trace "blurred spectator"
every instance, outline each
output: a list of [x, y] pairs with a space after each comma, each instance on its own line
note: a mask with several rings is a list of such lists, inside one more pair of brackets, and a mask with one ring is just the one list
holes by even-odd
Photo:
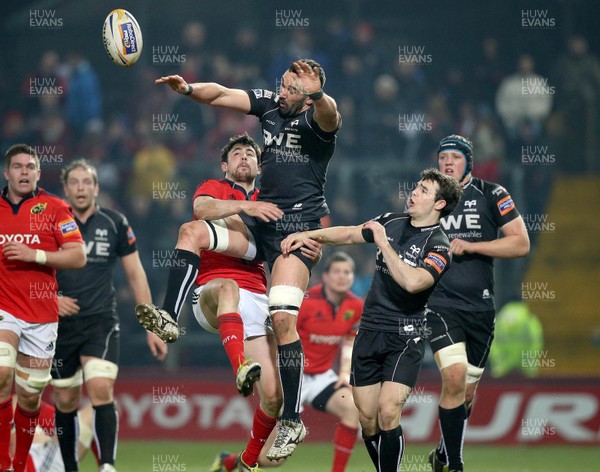
[[403, 141], [399, 127], [399, 117], [402, 113], [403, 119], [402, 123], [408, 127], [412, 126], [416, 118], [410, 113], [405, 104], [400, 99], [398, 95], [398, 82], [394, 77], [388, 74], [381, 74], [374, 82], [370, 107], [363, 113], [363, 131], [361, 135], [361, 144], [370, 155], [378, 158], [389, 157], [395, 157], [402, 155]]
[[566, 127], [564, 135], [567, 148], [572, 151], [579, 150], [583, 148], [584, 152], [570, 152], [569, 159], [563, 159], [561, 163], [563, 170], [572, 171], [584, 169], [598, 169], [596, 162], [598, 149], [597, 130], [599, 125], [598, 108], [600, 104], [600, 60], [589, 52], [587, 40], [580, 36], [571, 36], [568, 41], [568, 48], [566, 53], [562, 54], [555, 65], [552, 77], [556, 84], [557, 94], [556, 98]]
[[30, 131], [27, 128], [23, 114], [18, 111], [12, 111], [4, 114], [2, 121], [2, 133], [0, 137], [0, 149], [8, 149], [12, 144], [32, 142]]
[[24, 111], [29, 115], [39, 114], [43, 108], [48, 108], [42, 106], [41, 101], [46, 97], [51, 96], [57, 98], [57, 108], [61, 107], [67, 88], [67, 80], [65, 76], [65, 68], [60, 62], [60, 56], [55, 50], [48, 50], [43, 52], [36, 70], [27, 75], [21, 86], [21, 90], [24, 100]]
[[491, 37], [485, 37], [481, 44], [480, 57], [474, 63], [474, 69], [472, 73], [473, 85], [470, 89], [471, 95], [477, 104], [477, 107], [489, 112], [493, 112], [496, 92], [500, 85], [506, 74], [506, 67], [500, 57], [499, 52], [500, 45], [498, 39]]
[[97, 76], [90, 63], [87, 59], [78, 53], [71, 53], [68, 57], [69, 74], [68, 83], [68, 91], [66, 101], [66, 114], [68, 122], [78, 136], [81, 136], [88, 125], [96, 121], [101, 121], [102, 117], [102, 95], [99, 82]]
[[543, 329], [540, 321], [529, 309], [523, 301], [513, 301], [504, 305], [497, 315], [496, 319], [494, 339], [489, 356], [491, 368], [491, 375], [496, 378], [504, 376], [513, 371], [517, 371], [531, 377], [537, 376], [539, 368], [538, 362], [544, 346]]
[[537, 133], [542, 133], [543, 123], [550, 113], [553, 99], [554, 88], [548, 85], [548, 80], [534, 72], [535, 64], [533, 59], [530, 55], [524, 54], [519, 57], [518, 64], [518, 69], [516, 73], [505, 78], [499, 87], [496, 97], [496, 109], [502, 120], [510, 139], [514, 139], [520, 123], [527, 120], [533, 124]]

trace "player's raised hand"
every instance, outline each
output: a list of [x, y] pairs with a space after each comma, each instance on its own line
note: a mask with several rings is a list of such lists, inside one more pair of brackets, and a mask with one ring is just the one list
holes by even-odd
[[303, 94], [308, 95], [317, 92], [322, 88], [319, 78], [318, 71], [318, 67], [310, 67], [306, 62], [300, 61], [295, 61], [293, 64], [294, 69], [301, 83], [301, 90]]
[[187, 91], [188, 84], [181, 76], [177, 75], [171, 75], [169, 76], [164, 76], [160, 78], [155, 80], [155, 84], [166, 84], [173, 90], [178, 93], [183, 93]]
[[80, 306], [77, 304], [78, 300], [74, 298], [62, 295], [58, 297], [58, 309], [60, 317], [72, 316], [78, 314], [80, 310]]
[[257, 217], [261, 219], [266, 222], [275, 221], [283, 217], [284, 214], [282, 210], [274, 204], [269, 202], [249, 201], [244, 203], [244, 213], [250, 216]]
[[372, 231], [375, 244], [380, 248], [388, 243], [387, 237], [385, 229], [379, 222], [375, 221], [367, 221], [363, 226], [364, 229], [368, 229]]

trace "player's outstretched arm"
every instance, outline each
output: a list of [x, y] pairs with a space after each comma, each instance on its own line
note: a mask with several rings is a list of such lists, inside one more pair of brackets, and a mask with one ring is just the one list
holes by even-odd
[[339, 226], [291, 234], [282, 241], [281, 248], [283, 254], [288, 254], [305, 245], [305, 241], [309, 239], [315, 240], [322, 244], [333, 245], [343, 245], [364, 244], [366, 242], [362, 235], [362, 226]]
[[194, 201], [194, 214], [197, 219], [207, 221], [225, 218], [232, 215], [244, 213], [250, 216], [257, 217], [266, 222], [271, 221], [275, 221], [283, 216], [283, 211], [278, 208], [275, 204], [267, 202], [257, 201], [233, 200], [222, 200], [206, 196], [199, 196]]
[[4, 244], [2, 248], [4, 256], [9, 260], [37, 263], [41, 265], [46, 265], [58, 269], [79, 269], [85, 266], [86, 260], [86, 255], [83, 243], [73, 242], [64, 243], [59, 251], [45, 251], [33, 249], [22, 243], [17, 243], [13, 241]]
[[199, 103], [226, 108], [244, 113], [250, 112], [250, 100], [248, 95], [244, 90], [238, 89], [231, 89], [216, 83], [200, 83], [188, 84], [180, 75], [169, 75], [155, 80], [155, 84], [166, 84], [173, 90], [178, 93], [188, 96]]

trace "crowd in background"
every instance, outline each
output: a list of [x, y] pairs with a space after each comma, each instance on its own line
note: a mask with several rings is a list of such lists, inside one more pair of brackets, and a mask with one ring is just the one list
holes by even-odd
[[[64, 54], [52, 49], [40, 51], [38, 66], [23, 77], [14, 77], [0, 88], [1, 114], [0, 149], [21, 141], [35, 146], [42, 159], [42, 186], [62, 196], [59, 177], [62, 164], [78, 157], [88, 158], [98, 169], [102, 204], [124, 211], [137, 234], [140, 252], [156, 301], [160, 303], [169, 260], [179, 225], [191, 217], [191, 197], [197, 185], [207, 178], [219, 177], [219, 150], [231, 135], [247, 132], [258, 138], [259, 124], [255, 118], [201, 106], [163, 86], [154, 86], [154, 80], [162, 75], [180, 73], [188, 82], [213, 81], [232, 87], [276, 89], [280, 77], [292, 59], [311, 57], [323, 65], [327, 74], [326, 92], [336, 99], [343, 121], [329, 175], [327, 190], [332, 224], [357, 224], [385, 211], [401, 211], [407, 194], [421, 169], [435, 163], [437, 144], [443, 136], [455, 133], [470, 137], [475, 144], [475, 176], [509, 185], [520, 181], [524, 190], [519, 206], [530, 214], [542, 212], [555, 174], [596, 171], [589, 157], [598, 130], [600, 95], [600, 62], [583, 36], [570, 36], [552, 62], [539, 63], [535, 56], [506, 51], [500, 39], [483, 36], [477, 46], [479, 58], [469, 67], [456, 67], [448, 57], [432, 57], [415, 42], [400, 45], [391, 37], [381, 37], [375, 25], [366, 21], [351, 23], [336, 17], [320, 32], [303, 28], [287, 31], [275, 54], [270, 53], [264, 31], [249, 26], [233, 31], [230, 35], [212, 38], [204, 24], [193, 20], [184, 26], [176, 50], [146, 50], [147, 57], [128, 71], [136, 80], [119, 101], [112, 98], [116, 91], [101, 81], [98, 67], [114, 67], [107, 57], [89, 57], [80, 53]], [[365, 296], [373, 263], [372, 250], [354, 249], [350, 251], [357, 261], [356, 292]], [[132, 302], [123, 288], [122, 299], [122, 324], [142, 339], [143, 334], [127, 311]], [[186, 353], [180, 353], [180, 363], [186, 365]], [[429, 62], [436, 61], [435, 74]]]

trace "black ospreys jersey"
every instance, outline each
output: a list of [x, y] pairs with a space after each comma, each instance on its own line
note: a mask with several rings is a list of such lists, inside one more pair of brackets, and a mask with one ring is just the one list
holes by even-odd
[[290, 117], [283, 117], [279, 112], [278, 101], [279, 97], [274, 92], [258, 89], [247, 91], [250, 98], [251, 106], [250, 114], [257, 116], [261, 122], [263, 131], [264, 145], [262, 156], [259, 200], [275, 203], [287, 214], [295, 215], [294, 221], [316, 220], [330, 213], [324, 196], [327, 167], [335, 149], [336, 131], [330, 133], [322, 131], [313, 118], [313, 107], [297, 115]]
[[[406, 214], [386, 213], [374, 219], [385, 227], [388, 241], [404, 262], [411, 266], [426, 269], [433, 277], [436, 284], [450, 264], [450, 247], [448, 238], [441, 229], [439, 224], [425, 227], [414, 227], [410, 222], [410, 216]], [[427, 300], [434, 287], [412, 294], [406, 291], [394, 280], [379, 249], [376, 258], [376, 268], [371, 286], [366, 299], [360, 327], [366, 329], [393, 332], [397, 332], [402, 324], [401, 319], [407, 317], [422, 317]]]
[[[465, 187], [461, 200], [455, 210], [441, 221], [442, 227], [450, 239], [458, 238], [471, 242], [491, 241], [497, 239], [499, 229], [520, 215], [510, 195], [502, 186], [473, 177]], [[466, 254], [462, 256], [454, 256], [452, 266], [446, 276], [442, 279], [429, 299], [428, 306], [435, 311], [450, 307], [470, 311], [488, 311], [494, 309], [494, 291], [493, 258], [478, 254]]]
[[86, 223], [76, 220], [85, 243], [87, 258], [87, 262], [84, 268], [76, 270], [60, 270], [56, 272], [60, 294], [77, 299], [80, 310], [77, 317], [101, 314], [116, 315], [116, 292], [113, 283], [113, 270], [118, 258], [131, 254], [136, 251], [135, 236], [125, 216], [118, 212], [97, 207], [95, 212], [90, 216]]

